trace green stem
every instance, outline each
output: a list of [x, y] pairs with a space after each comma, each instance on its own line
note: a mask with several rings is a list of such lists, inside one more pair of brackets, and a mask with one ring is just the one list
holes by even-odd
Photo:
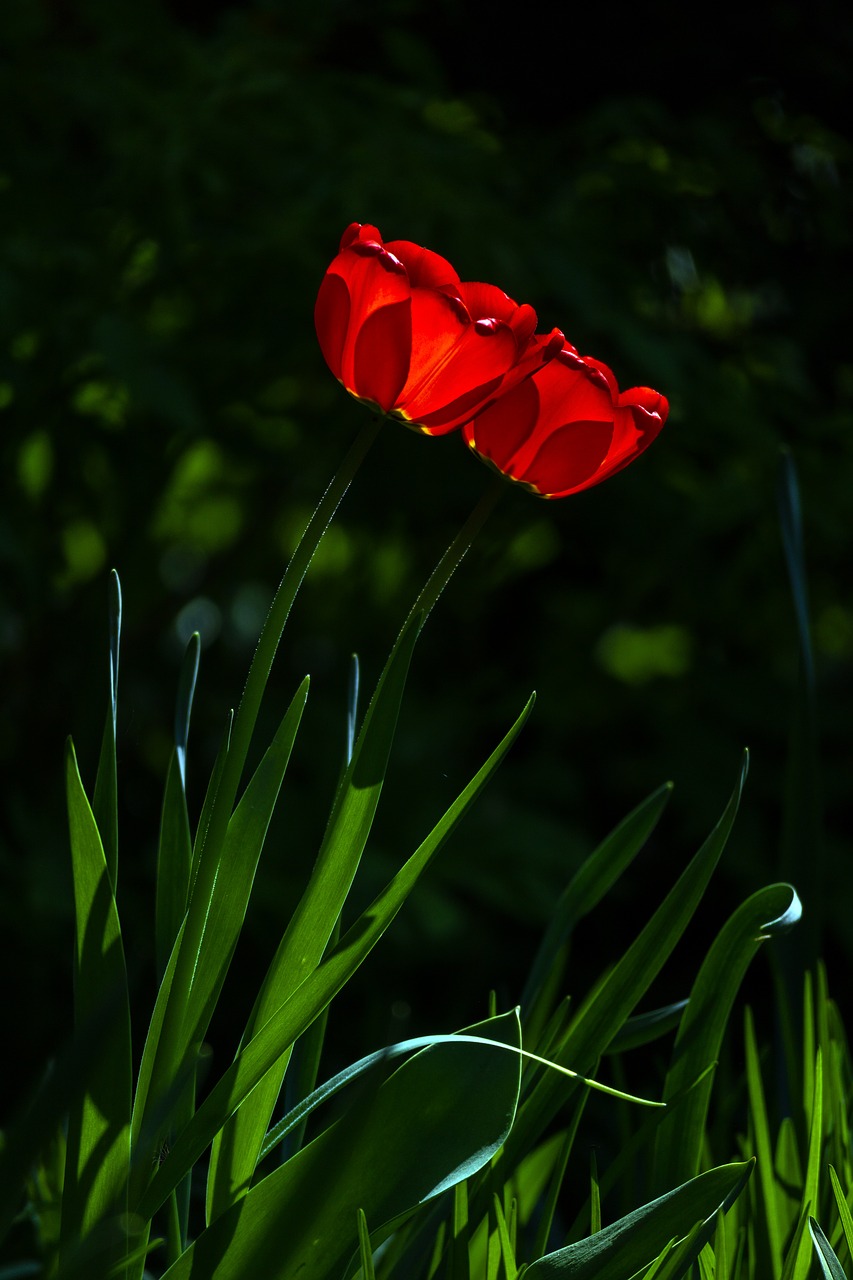
[[423, 612], [422, 626], [453, 574], [496, 505], [499, 498], [506, 488], [506, 481], [501, 477], [496, 477], [492, 485], [487, 489], [450, 545], [435, 567], [421, 590], [408, 615], [404, 627], [416, 613]]

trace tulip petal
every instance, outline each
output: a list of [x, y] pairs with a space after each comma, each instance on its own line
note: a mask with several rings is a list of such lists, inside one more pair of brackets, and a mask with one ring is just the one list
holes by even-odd
[[411, 301], [406, 299], [374, 310], [364, 322], [357, 334], [353, 348], [353, 385], [346, 387], [360, 398], [375, 403], [387, 414], [395, 404], [408, 375], [411, 346]]
[[[526, 485], [545, 498], [564, 497], [599, 483], [634, 460], [660, 432], [669, 410], [666, 398], [649, 388], [634, 388], [622, 394], [609, 367], [591, 358], [579, 356], [568, 344], [548, 361], [550, 339], [537, 335], [531, 346], [547, 361], [519, 384], [504, 392], [462, 429], [463, 438], [472, 450], [511, 479]], [[512, 374], [526, 363], [524, 357]]]
[[351, 307], [349, 292], [341, 276], [327, 274], [321, 284], [314, 310], [315, 326], [322, 353], [332, 373], [340, 380], [343, 350], [349, 325]]
[[408, 380], [399, 397], [396, 409], [408, 420], [417, 424], [426, 423], [434, 433], [440, 434], [460, 424], [490, 395], [517, 357], [517, 344], [511, 329], [501, 321], [472, 323], [462, 303], [442, 291], [414, 290], [412, 294], [412, 354]]
[[530, 437], [535, 427], [540, 407], [540, 398], [533, 379], [529, 379], [499, 398], [496, 402], [463, 426], [463, 437], [470, 448], [499, 469], [509, 474], [512, 461], [518, 451]]
[[606, 477], [596, 475], [610, 450], [614, 428], [612, 422], [594, 421], [577, 421], [565, 425], [549, 434], [534, 457], [517, 477], [534, 487], [543, 496], [552, 498], [565, 496], [591, 486]]
[[[334, 259], [322, 282], [315, 307], [315, 323], [322, 351], [332, 371], [352, 395], [374, 401], [386, 411], [392, 406], [406, 377], [411, 343], [410, 289], [404, 266], [376, 240], [356, 239]], [[371, 229], [360, 227], [359, 235]], [[364, 357], [370, 354], [371, 364]], [[361, 341], [365, 329], [368, 335]]]
[[408, 241], [394, 241], [386, 243], [385, 248], [404, 264], [411, 287], [440, 287], [446, 285], [459, 285], [459, 275], [448, 261], [432, 251]]

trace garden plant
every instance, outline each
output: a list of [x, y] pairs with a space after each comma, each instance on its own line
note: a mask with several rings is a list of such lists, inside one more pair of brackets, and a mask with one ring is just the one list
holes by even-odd
[[[621, 391], [608, 365], [577, 352], [559, 329], [539, 335], [535, 311], [490, 284], [465, 282], [437, 252], [357, 223], [348, 228], [319, 288], [314, 319], [323, 357], [353, 402], [354, 441], [306, 524], [266, 616], [236, 712], [228, 718], [199, 812], [191, 811], [191, 710], [205, 690], [198, 634], [191, 635], [181, 669], [159, 828], [153, 937], [155, 997], [140, 1019], [130, 933], [123, 923], [117, 731], [122, 713], [120, 668], [135, 658], [121, 650], [122, 588], [117, 572], [109, 580], [108, 704], [97, 771], [89, 783], [68, 739], [65, 780], [76, 928], [73, 978], [74, 1030], [5, 1127], [0, 1163], [1, 1277], [311, 1280], [502, 1280], [716, 1277], [784, 1280], [853, 1274], [853, 1158], [850, 1146], [851, 1058], [824, 966], [797, 967], [800, 898], [789, 883], [757, 884], [713, 932], [700, 961], [680, 973], [685, 998], [656, 1004], [655, 980], [698, 919], [746, 791], [748, 755], [737, 763], [735, 785], [702, 847], [653, 872], [659, 901], [627, 936], [608, 927], [607, 895], [630, 886], [673, 791], [665, 781], [607, 833], [568, 879], [513, 1004], [484, 986], [478, 1021], [384, 1044], [329, 1075], [325, 1051], [342, 993], [486, 788], [498, 788], [536, 706], [533, 692], [519, 689], [517, 714], [479, 768], [426, 834], [414, 830], [391, 875], [367, 905], [350, 906], [386, 780], [407, 683], [418, 681], [417, 643], [439, 598], [502, 494], [557, 501], [594, 487], [666, 441], [667, 398], [646, 386]], [[240, 989], [242, 1035], [232, 1062], [211, 1061], [208, 1039], [244, 928], [256, 873], [310, 693], [307, 677], [284, 703], [269, 682], [277, 652], [300, 622], [290, 611], [322, 540], [379, 433], [410, 428], [454, 467], [464, 445], [486, 464], [484, 494], [411, 605], [365, 709], [355, 658], [338, 734], [327, 745], [342, 763], [321, 842], [258, 990]], [[780, 522], [796, 602], [806, 598], [796, 469], [787, 455], [781, 465]], [[594, 924], [596, 980], [576, 989], [571, 944], [587, 916]], [[739, 993], [759, 949], [773, 951], [775, 982], [763, 968], [751, 987], [756, 1013]], [[610, 1136], [611, 1156], [601, 1168], [587, 1124]], [[811, 653], [803, 620], [801, 678], [808, 703]], [[732, 1064], [733, 1024], [743, 1028], [744, 1071]], [[808, 716], [794, 727], [807, 754]]]

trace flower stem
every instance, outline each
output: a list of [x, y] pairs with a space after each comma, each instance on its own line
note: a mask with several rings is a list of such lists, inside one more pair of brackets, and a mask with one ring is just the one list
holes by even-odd
[[416, 612], [423, 612], [422, 626], [453, 574], [496, 505], [499, 498], [507, 487], [504, 477], [495, 477], [494, 481], [482, 496], [428, 578], [407, 616], [406, 625]]

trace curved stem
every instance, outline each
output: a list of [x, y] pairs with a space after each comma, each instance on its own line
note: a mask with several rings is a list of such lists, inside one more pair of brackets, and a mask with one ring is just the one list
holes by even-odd
[[457, 534], [429, 576], [407, 616], [406, 625], [415, 613], [422, 612], [422, 626], [453, 574], [496, 505], [499, 498], [506, 488], [506, 481], [501, 477], [495, 477], [494, 481], [482, 496]]

